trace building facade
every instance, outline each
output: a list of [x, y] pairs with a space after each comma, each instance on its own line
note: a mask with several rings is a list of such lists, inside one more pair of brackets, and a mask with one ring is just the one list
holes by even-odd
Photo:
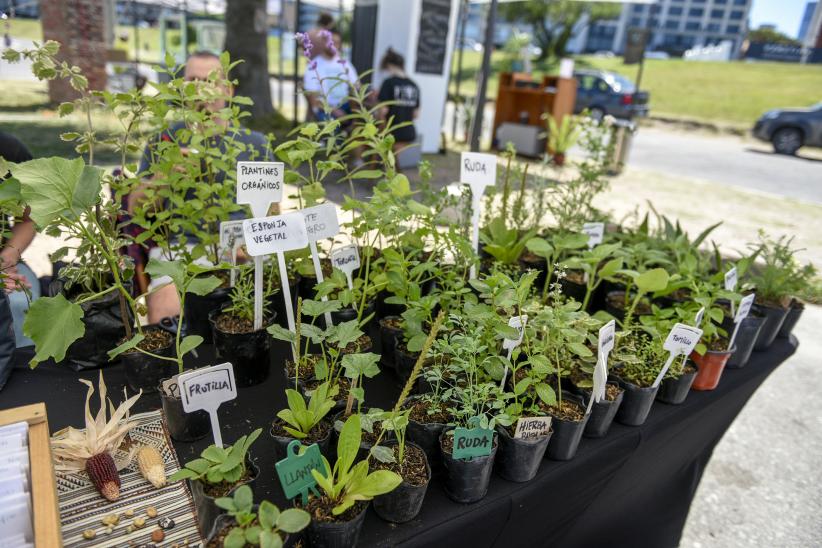
[[811, 2], [807, 2], [800, 24], [797, 37], [801, 42], [804, 38], [813, 19], [814, 13], [818, 2], [813, 1]]
[[602, 50], [620, 53], [624, 50], [627, 29], [635, 27], [649, 28], [651, 33], [647, 49], [667, 52], [673, 55], [680, 55], [686, 50], [695, 46], [715, 45], [725, 40], [732, 41], [734, 53], [738, 51], [748, 31], [748, 18], [753, 0], [661, 0], [651, 4], [624, 3], [620, 18], [597, 22], [582, 29], [577, 41], [582, 51], [593, 52]]

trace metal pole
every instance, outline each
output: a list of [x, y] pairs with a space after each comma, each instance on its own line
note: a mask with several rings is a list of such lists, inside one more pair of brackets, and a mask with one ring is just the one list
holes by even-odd
[[278, 19], [279, 33], [279, 44], [278, 67], [278, 73], [277, 77], [278, 85], [278, 109], [282, 112], [284, 105], [284, 82], [283, 80], [284, 72], [283, 46], [285, 27], [284, 23], [285, 9], [285, 0], [281, 0], [280, 5], [280, 11]]
[[461, 0], [459, 10], [459, 16], [458, 20], [460, 27], [457, 45], [458, 49], [457, 54], [457, 64], [455, 77], [456, 87], [454, 97], [454, 103], [452, 121], [452, 133], [451, 137], [452, 141], [456, 141], [457, 122], [458, 114], [458, 107], [461, 99], [460, 94], [460, 87], [462, 75], [463, 59], [463, 50], [465, 39], [467, 16], [467, 0]]
[[475, 104], [476, 110], [472, 121], [471, 134], [470, 149], [475, 152], [479, 150], [480, 138], [481, 134], [487, 86], [488, 74], [490, 70], [490, 58], [494, 45], [493, 41], [494, 35], [494, 25], [496, 17], [498, 0], [491, 0], [488, 10], [485, 31], [483, 56], [481, 68], [479, 75], [479, 82]]
[[[293, 106], [294, 110], [292, 123], [295, 128], [298, 124], [298, 93], [299, 73], [298, 69], [299, 61], [299, 45], [295, 41], [294, 54], [293, 81]], [[295, 5], [294, 30], [295, 35], [299, 30], [299, 23], [301, 8], [301, 0], [296, 0]]]
[[651, 8], [657, 4], [648, 4], [648, 12], [646, 16], [645, 26], [646, 34], [640, 58], [636, 84], [635, 83], [637, 92], [641, 91], [640, 87], [644, 69], [645, 53], [649, 42], [651, 38], [651, 28], [652, 30], [651, 21], [653, 12], [653, 8]]
[[137, 9], [135, 0], [131, 0], [132, 15], [132, 19], [134, 27], [135, 49], [135, 68], [139, 69], [140, 57], [140, 51], [139, 28], [139, 21], [137, 17]]

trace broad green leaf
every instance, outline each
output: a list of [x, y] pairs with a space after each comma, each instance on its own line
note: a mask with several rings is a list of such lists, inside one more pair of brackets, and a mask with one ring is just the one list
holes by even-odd
[[260, 548], [282, 548], [283, 544], [282, 538], [279, 535], [279, 534], [273, 531], [261, 531], [259, 538], [259, 542]]
[[589, 357], [593, 355], [592, 351], [585, 345], [577, 342], [568, 343], [568, 348], [575, 354], [580, 357]]
[[42, 297], [32, 302], [25, 319], [23, 327], [23, 333], [34, 341], [36, 353], [30, 362], [32, 368], [41, 362], [53, 357], [57, 363], [64, 359], [68, 347], [85, 334], [85, 326], [82, 320], [84, 313], [81, 306], [67, 300], [61, 293], [54, 297]]
[[109, 359], [111, 360], [122, 353], [128, 350], [135, 348], [145, 337], [142, 333], [136, 333], [131, 339], [121, 344], [108, 352]]
[[352, 354], [345, 354], [342, 359], [342, 364], [345, 369], [345, 377], [352, 379], [361, 376], [372, 378], [380, 372], [379, 368], [377, 364], [380, 359], [380, 355], [370, 352], [366, 353]]
[[82, 157], [72, 160], [56, 157], [33, 160], [19, 164], [10, 164], [11, 173], [20, 182], [22, 199], [30, 208], [30, 216], [39, 227], [44, 227], [57, 218], [63, 216], [72, 220], [77, 220], [81, 214], [96, 204], [100, 198], [102, 169], [86, 165]]
[[[7, 202], [7, 201], [16, 203], [21, 200], [20, 191], [21, 189], [19, 181], [15, 179], [9, 179], [4, 182], [0, 180], [0, 202]], [[4, 175], [2, 171], [2, 167], [0, 165], [0, 178]]]
[[262, 527], [266, 529], [273, 529], [277, 524], [280, 513], [278, 508], [272, 503], [268, 501], [264, 501], [260, 503], [258, 511], [258, 518]]
[[663, 268], [656, 268], [642, 273], [638, 276], [634, 280], [638, 290], [644, 293], [649, 293], [665, 289], [668, 283], [669, 275]]
[[253, 505], [253, 493], [251, 488], [247, 485], [243, 485], [237, 488], [233, 496], [236, 508], [241, 511], [250, 511]]
[[385, 470], [379, 470], [368, 474], [357, 494], [367, 497], [372, 497], [384, 494], [389, 492], [396, 488], [402, 481], [401, 477], [393, 471]]
[[556, 394], [553, 388], [549, 384], [545, 383], [538, 383], [536, 386], [536, 391], [539, 398], [543, 402], [547, 405], [552, 405], [556, 404]]
[[537, 255], [543, 257], [550, 257], [554, 250], [550, 243], [548, 243], [545, 239], [541, 238], [532, 238], [527, 242], [526, 246], [528, 250]]
[[183, 289], [185, 281], [185, 268], [182, 262], [178, 260], [172, 261], [162, 261], [151, 258], [145, 269], [146, 273], [155, 278], [165, 276], [169, 276], [177, 288]]
[[370, 453], [374, 458], [380, 462], [385, 463], [392, 463], [396, 461], [394, 456], [394, 452], [391, 448], [380, 445], [371, 446]]
[[284, 328], [277, 324], [273, 324], [267, 328], [267, 332], [275, 339], [285, 341], [293, 344], [296, 340], [296, 334], [285, 328]]
[[246, 539], [245, 534], [243, 529], [239, 527], [232, 528], [223, 541], [223, 548], [243, 548], [246, 543]]
[[359, 450], [362, 435], [361, 431], [360, 418], [358, 414], [352, 414], [346, 421], [339, 436], [337, 449], [339, 469], [346, 473], [350, 469]]
[[311, 317], [318, 317], [326, 313], [334, 312], [339, 310], [341, 306], [340, 302], [336, 300], [318, 301], [307, 299], [302, 301], [301, 313]]
[[195, 278], [191, 280], [186, 288], [186, 292], [194, 295], [203, 296], [210, 294], [220, 286], [222, 282], [218, 277], [211, 275], [211, 276]]
[[623, 260], [619, 258], [607, 261], [599, 271], [599, 276], [603, 278], [608, 278], [613, 276], [623, 265]]
[[296, 533], [308, 526], [311, 520], [310, 515], [305, 511], [300, 509], [292, 508], [283, 511], [279, 516], [276, 523], [277, 528], [287, 533]]
[[203, 341], [203, 337], [196, 335], [189, 335], [182, 339], [180, 346], [180, 358], [186, 354], [199, 346]]

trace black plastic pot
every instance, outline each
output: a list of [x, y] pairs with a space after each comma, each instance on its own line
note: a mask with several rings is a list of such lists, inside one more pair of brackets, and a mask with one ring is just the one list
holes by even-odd
[[611, 304], [612, 299], [619, 297], [624, 298], [625, 292], [622, 290], [614, 290], [607, 293], [604, 300], [604, 310], [610, 314], [620, 322], [624, 320], [625, 312], [625, 308], [619, 308]]
[[227, 287], [221, 287], [209, 294], [203, 296], [187, 293], [185, 300], [185, 310], [184, 318], [187, 335], [198, 335], [204, 338], [204, 343], [212, 343], [212, 330], [209, 318], [210, 313], [214, 310], [218, 310], [230, 302], [230, 294], [231, 288]]
[[379, 320], [380, 333], [381, 363], [391, 368], [394, 368], [395, 358], [395, 350], [398, 338], [402, 335], [402, 330], [398, 328], [385, 324], [386, 320], [395, 320], [400, 319], [396, 316], [387, 316]]
[[178, 396], [171, 396], [162, 391], [162, 381], [158, 389], [160, 393], [162, 407], [166, 425], [170, 435], [175, 441], [186, 442], [192, 442], [202, 438], [211, 432], [210, 414], [202, 410], [187, 414], [182, 408], [182, 399]]
[[[211, 311], [209, 318], [212, 328], [216, 356], [229, 362], [233, 365], [235, 380], [239, 387], [247, 387], [262, 383], [268, 378], [270, 367], [270, 348], [271, 337], [265, 328], [249, 333], [231, 333], [222, 331], [216, 324], [216, 317], [222, 313], [222, 309]], [[271, 325], [273, 318], [269, 318], [265, 325]]]
[[[564, 461], [571, 460], [575, 455], [590, 416], [587, 413], [581, 421], [573, 421], [561, 419], [553, 417], [552, 424], [553, 434], [547, 448], [546, 455], [550, 460]], [[565, 398], [575, 402], [581, 406], [583, 413], [586, 409], [581, 398], [577, 396], [566, 395]]]
[[311, 548], [350, 548], [355, 547], [363, 524], [367, 508], [365, 504], [363, 508], [355, 518], [349, 521], [335, 522], [325, 522], [312, 519], [307, 529], [307, 534]]
[[[602, 399], [598, 402], [592, 403], [591, 412], [583, 434], [587, 438], [599, 438], [603, 437], [607, 434], [619, 408], [621, 406], [624, 395], [624, 391], [620, 390], [618, 396], [613, 400]], [[583, 393], [583, 402], [587, 409], [588, 400], [591, 396], [591, 392]], [[607, 383], [617, 386], [619, 385], [614, 380]]]
[[[357, 319], [357, 311], [352, 307], [348, 307], [332, 312], [331, 315], [334, 325], [338, 325], [339, 323]], [[361, 320], [366, 319], [374, 313], [375, 309], [374, 302], [366, 303], [366, 306], [361, 317]], [[374, 321], [373, 318], [366, 324], [362, 326], [362, 330], [367, 333], [369, 324]]]
[[[131, 390], [136, 391], [141, 390], [145, 393], [152, 393], [157, 391], [161, 381], [172, 376], [177, 373], [178, 367], [176, 363], [165, 360], [137, 351], [122, 353], [119, 358], [123, 365], [127, 384]], [[151, 352], [159, 356], [173, 357], [175, 352], [174, 338], [171, 338], [167, 346]], [[148, 326], [146, 330], [159, 328]]]
[[498, 474], [506, 480], [514, 482], [527, 482], [535, 477], [550, 441], [553, 431], [542, 437], [531, 439], [523, 439], [513, 438], [505, 427], [497, 426], [499, 445], [499, 452], [495, 461], [495, 466]]
[[660, 385], [656, 395], [656, 400], [667, 404], [676, 405], [682, 404], [687, 397], [698, 371], [697, 365], [690, 361], [688, 364], [693, 368], [693, 371], [684, 373], [676, 378], [664, 378]]
[[804, 309], [804, 305], [799, 301], [793, 298], [787, 314], [782, 324], [778, 333], [778, 338], [789, 338], [795, 326], [799, 320]]
[[759, 351], [767, 350], [775, 340], [790, 309], [788, 308], [776, 307], [765, 305], [754, 304], [752, 308], [756, 313], [764, 318], [763, 324], [754, 346], [754, 350]]
[[[287, 457], [287, 448], [289, 443], [295, 439], [289, 436], [278, 436], [274, 434], [273, 427], [268, 431], [274, 441], [274, 446], [275, 462], [279, 461]], [[329, 427], [326, 436], [320, 440], [316, 442], [322, 454], [331, 461], [332, 455], [332, 447], [331, 443], [332, 439], [333, 423]]]
[[[487, 494], [498, 444], [494, 443], [490, 455], [482, 457], [475, 457], [467, 459], [454, 459], [442, 449], [442, 440], [452, 429], [442, 431], [439, 439], [443, 462], [446, 473], [444, 488], [449, 498], [459, 503], [472, 503], [481, 500]], [[497, 436], [495, 434], [494, 438], [496, 443]]]
[[[745, 366], [749, 360], [754, 348], [764, 322], [763, 318], [752, 315], [748, 315], [741, 323], [737, 332], [735, 342], [736, 350], [729, 358], [726, 364], [726, 368], [737, 369]], [[728, 332], [730, 337], [732, 330]]]
[[[188, 479], [188, 483], [196, 511], [198, 527], [201, 535], [204, 539], [211, 533], [219, 516], [225, 514], [225, 510], [218, 507], [215, 502], [216, 499], [205, 494], [202, 483], [197, 480], [192, 481]], [[247, 455], [247, 461], [246, 465], [251, 472], [250, 479], [246, 482], [238, 484], [225, 495], [231, 497], [238, 487], [245, 485], [249, 485], [253, 490], [256, 479], [259, 474], [259, 469], [251, 458]]]
[[566, 277], [560, 280], [563, 295], [569, 298], [572, 298], [581, 304], [584, 299], [587, 289], [586, 285], [583, 283], [578, 283], [571, 280]]
[[659, 388], [659, 386], [655, 387], [641, 387], [620, 378], [617, 380], [624, 391], [623, 401], [619, 409], [615, 418], [616, 421], [629, 426], [638, 426], [644, 423], [650, 411]]
[[[431, 469], [426, 457], [424, 455], [427, 475], [427, 480], [425, 484], [418, 486], [412, 485], [405, 480], [391, 492], [373, 498], [373, 507], [378, 516], [384, 520], [394, 523], [405, 523], [415, 518], [421, 509], [431, 478]], [[420, 447], [412, 443], [406, 443], [406, 454], [412, 446], [421, 451]], [[390, 447], [396, 445], [395, 440], [385, 444]]]
[[420, 447], [425, 453], [430, 466], [435, 472], [439, 471], [442, 460], [440, 456], [441, 452], [439, 441], [440, 436], [445, 429], [447, 425], [439, 423], [420, 423], [410, 419], [407, 428], [407, 439]]
[[376, 317], [380, 319], [392, 316], [399, 316], [406, 310], [406, 305], [389, 303], [385, 302], [385, 300], [394, 294], [384, 290], [379, 292], [376, 298]]

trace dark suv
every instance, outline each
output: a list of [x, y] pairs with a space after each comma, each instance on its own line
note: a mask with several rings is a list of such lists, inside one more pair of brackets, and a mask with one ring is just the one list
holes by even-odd
[[771, 142], [776, 153], [794, 155], [801, 146], [809, 146], [822, 147], [822, 102], [811, 107], [771, 110], [762, 115], [756, 123], [753, 129], [753, 135], [760, 140]]
[[606, 115], [611, 115], [617, 118], [630, 119], [647, 116], [649, 96], [647, 92], [637, 91], [633, 82], [616, 73], [598, 70], [577, 70], [573, 73], [578, 83], [576, 102], [574, 112], [578, 113], [587, 109], [593, 119], [600, 119]]

